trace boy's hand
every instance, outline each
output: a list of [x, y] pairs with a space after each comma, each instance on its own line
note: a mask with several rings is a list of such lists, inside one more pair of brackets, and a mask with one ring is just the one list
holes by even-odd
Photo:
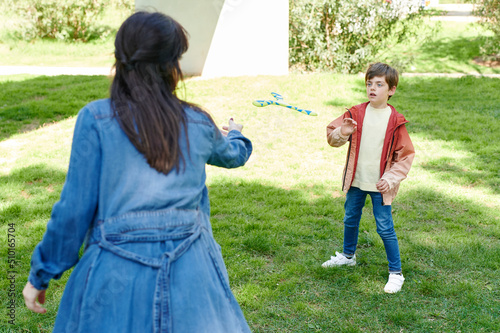
[[382, 179], [377, 182], [376, 187], [382, 194], [384, 194], [390, 190], [390, 187], [387, 181]]
[[356, 120], [355, 122], [352, 118], [344, 118], [342, 122], [341, 129], [340, 131], [343, 136], [349, 136], [355, 132], [356, 130], [357, 124]]

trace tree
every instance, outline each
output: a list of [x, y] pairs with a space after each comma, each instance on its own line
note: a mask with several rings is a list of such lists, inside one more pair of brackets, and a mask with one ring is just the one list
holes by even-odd
[[486, 43], [482, 47], [481, 51], [485, 58], [489, 58], [492, 60], [500, 60], [500, 0], [468, 0], [475, 5], [473, 14], [480, 17], [479, 23], [493, 32], [494, 36], [486, 39]]
[[337, 72], [350, 73], [362, 71], [378, 52], [392, 43], [401, 42], [415, 35], [422, 21], [421, 0], [400, 0], [396, 1], [384, 0], [290, 0], [290, 22], [289, 49], [291, 67], [307, 71], [318, 70], [332, 70]]

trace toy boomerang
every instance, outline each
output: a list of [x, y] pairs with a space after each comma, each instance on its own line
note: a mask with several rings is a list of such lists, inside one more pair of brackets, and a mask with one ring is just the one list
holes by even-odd
[[315, 116], [319, 115], [316, 112], [299, 108], [295, 106], [293, 106], [283, 101], [283, 97], [280, 94], [273, 92], [271, 93], [276, 100], [256, 100], [252, 102], [253, 105], [259, 107], [264, 107], [270, 105], [276, 105], [285, 107], [299, 112], [310, 116]]

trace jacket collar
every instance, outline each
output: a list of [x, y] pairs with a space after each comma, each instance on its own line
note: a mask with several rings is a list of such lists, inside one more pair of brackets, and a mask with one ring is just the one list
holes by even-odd
[[[390, 104], [387, 105], [391, 108], [391, 114], [389, 124], [390, 127], [393, 128], [399, 127], [399, 126], [408, 122], [402, 114], [396, 111], [396, 109]], [[351, 113], [357, 113], [358, 119], [364, 119], [365, 113], [366, 113], [366, 109], [369, 103], [370, 102], [364, 102], [366, 103], [359, 104], [354, 106], [350, 109]]]

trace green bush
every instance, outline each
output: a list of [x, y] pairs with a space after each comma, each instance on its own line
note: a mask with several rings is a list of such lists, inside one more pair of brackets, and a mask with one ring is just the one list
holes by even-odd
[[16, 3], [19, 15], [25, 21], [17, 28], [17, 32], [23, 40], [31, 40], [39, 38], [48, 38], [65, 40], [70, 41], [82, 41], [84, 42], [109, 35], [111, 28], [97, 25], [99, 17], [105, 10], [104, 4], [110, 1], [100, 0], [21, 0]]
[[291, 68], [305, 71], [324, 70], [346, 73], [354, 73], [363, 70], [379, 51], [392, 44], [401, 42], [411, 37], [415, 36], [422, 21], [421, 0], [403, 0], [397, 1], [365, 0], [290, 0], [290, 17], [289, 54]]
[[481, 49], [482, 54], [487, 58], [494, 60], [500, 60], [500, 0], [470, 0], [470, 2], [475, 4], [473, 14], [481, 18], [480, 23], [482, 25], [493, 32], [494, 34], [493, 38], [488, 38], [486, 42]]

